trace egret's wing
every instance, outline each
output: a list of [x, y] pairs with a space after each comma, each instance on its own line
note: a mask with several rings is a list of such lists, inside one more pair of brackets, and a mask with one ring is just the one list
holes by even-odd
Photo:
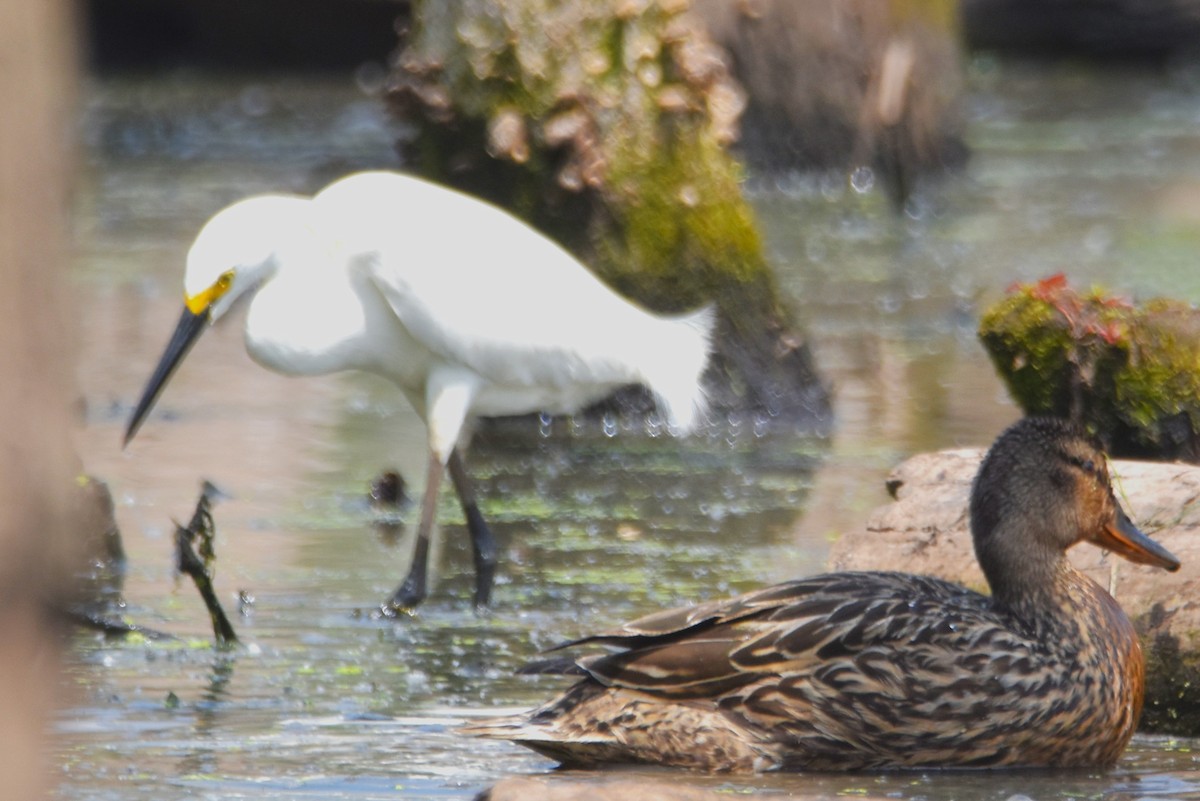
[[368, 173], [340, 181], [315, 197], [340, 227], [336, 238], [375, 285], [410, 334], [429, 349], [496, 382], [512, 384], [548, 384], [575, 380], [628, 381], [625, 354], [646, 337], [652, 318], [607, 288], [562, 248], [523, 223], [491, 205], [436, 185], [394, 174]]
[[439, 281], [408, 282], [393, 271], [377, 270], [370, 277], [405, 329], [423, 345], [452, 363], [463, 365], [494, 382], [509, 385], [565, 385], [573, 381], [589, 380], [603, 383], [633, 380], [617, 347], [605, 339], [607, 332], [602, 325], [589, 325], [585, 315], [572, 316], [554, 308], [553, 294], [542, 298], [549, 307], [531, 307], [526, 304], [507, 305], [513, 293], [505, 286], [481, 287], [482, 281], [463, 282], [468, 288], [459, 293]]

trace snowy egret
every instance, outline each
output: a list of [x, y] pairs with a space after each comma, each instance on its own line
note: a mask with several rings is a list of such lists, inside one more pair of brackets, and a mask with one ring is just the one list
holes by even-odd
[[427, 425], [429, 454], [426, 484], [411, 569], [384, 609], [412, 609], [425, 598], [429, 541], [440, 483], [447, 468], [462, 505], [473, 545], [476, 574], [475, 604], [488, 604], [496, 562], [495, 543], [474, 499], [461, 454], [470, 435], [463, 427], [475, 416], [574, 412], [625, 384], [642, 383], [650, 389], [670, 425], [684, 432], [693, 427], [704, 406], [701, 376], [708, 362], [713, 315], [710, 308], [682, 316], [653, 315], [615, 294], [558, 245], [496, 207], [435, 184], [399, 174], [379, 171], [355, 174], [336, 181], [312, 197], [272, 194], [244, 198], [214, 215], [200, 231], [186, 258], [185, 310], [128, 424], [124, 443], [131, 441], [173, 372], [207, 325], [223, 316], [240, 296], [252, 296], [245, 322], [245, 346], [260, 365], [287, 375], [315, 375], [359, 368], [394, 381]]

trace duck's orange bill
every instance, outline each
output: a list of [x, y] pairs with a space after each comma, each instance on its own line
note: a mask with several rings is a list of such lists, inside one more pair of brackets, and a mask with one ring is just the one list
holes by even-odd
[[1141, 532], [1129, 519], [1122, 509], [1118, 506], [1114, 522], [1105, 525], [1097, 534], [1095, 541], [1097, 545], [1114, 552], [1133, 562], [1157, 566], [1173, 572], [1179, 569], [1181, 564], [1176, 557], [1156, 542]]

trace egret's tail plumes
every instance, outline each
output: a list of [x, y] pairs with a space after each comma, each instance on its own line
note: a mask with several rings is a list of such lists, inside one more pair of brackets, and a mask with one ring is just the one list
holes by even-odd
[[661, 404], [671, 425], [685, 433], [692, 430], [703, 417], [707, 404], [701, 378], [708, 365], [716, 316], [714, 307], [710, 305], [690, 314], [662, 319], [665, 324], [653, 341], [642, 342], [641, 371], [645, 382]]

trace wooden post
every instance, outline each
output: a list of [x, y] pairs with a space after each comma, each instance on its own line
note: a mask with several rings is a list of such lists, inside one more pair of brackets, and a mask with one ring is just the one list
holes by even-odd
[[44, 797], [50, 778], [47, 768], [47, 721], [60, 687], [58, 672], [61, 638], [49, 610], [71, 592], [72, 528], [68, 518], [75, 462], [69, 446], [73, 371], [68, 355], [72, 341], [64, 280], [67, 245], [67, 216], [75, 63], [71, 5], [67, 0], [0, 0], [0, 215], [0, 711], [0, 769], [6, 798], [23, 800]]

